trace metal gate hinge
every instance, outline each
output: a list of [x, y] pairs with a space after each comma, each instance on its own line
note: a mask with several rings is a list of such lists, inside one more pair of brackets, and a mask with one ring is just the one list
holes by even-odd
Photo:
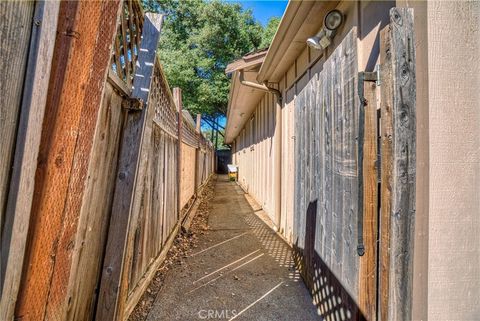
[[367, 71], [359, 72], [358, 75], [358, 94], [360, 98], [362, 105], [364, 105], [367, 103], [364, 96], [364, 82], [375, 82], [378, 87], [380, 84], [380, 69], [378, 64], [375, 68], [375, 71], [371, 72], [365, 72]]
[[139, 111], [143, 110], [144, 104], [143, 100], [138, 98], [125, 98], [122, 102], [122, 108], [129, 110], [135, 111]]

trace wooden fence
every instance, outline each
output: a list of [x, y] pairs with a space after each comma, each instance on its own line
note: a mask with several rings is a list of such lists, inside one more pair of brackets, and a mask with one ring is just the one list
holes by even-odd
[[[45, 320], [122, 320], [128, 317], [168, 251], [184, 217], [199, 191], [208, 180], [213, 171], [213, 147], [183, 116], [180, 90], [171, 92], [156, 53], [162, 20], [160, 15], [144, 14], [138, 1], [98, 2], [10, 2], [0, 5], [2, 32], [12, 40], [9, 47], [2, 44], [0, 52], [2, 60], [15, 59], [0, 86], [15, 86], [10, 92], [11, 117], [3, 123], [3, 104], [0, 130], [11, 141], [2, 157], [0, 173], [1, 298], [0, 320]], [[29, 52], [25, 57], [13, 52]], [[30, 49], [20, 50], [21, 45]]]
[[[392, 8], [390, 13], [391, 23], [382, 31], [380, 76], [375, 72], [366, 73], [358, 71], [357, 44], [357, 31], [354, 27], [324, 63], [323, 68], [301, 91], [295, 101], [295, 153], [294, 242], [297, 263], [321, 313], [326, 319], [365, 320], [405, 320], [411, 317], [413, 250], [413, 226], [415, 210], [415, 59], [413, 35], [413, 14], [411, 9]], [[381, 96], [381, 105], [377, 104], [377, 96]], [[381, 146], [377, 145], [381, 137]]]

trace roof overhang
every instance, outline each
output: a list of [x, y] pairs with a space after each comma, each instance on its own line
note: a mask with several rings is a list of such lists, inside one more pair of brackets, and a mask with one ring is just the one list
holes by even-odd
[[264, 95], [265, 91], [242, 85], [239, 78], [240, 72], [243, 69], [245, 80], [255, 82], [258, 75], [259, 69], [264, 60], [267, 50], [262, 51], [249, 54], [238, 60], [228, 65], [226, 69], [226, 73], [232, 73], [227, 114], [227, 122], [225, 130], [225, 143], [231, 143], [238, 135]]
[[307, 39], [317, 33], [322, 26], [323, 22], [323, 18], [328, 12], [336, 7], [339, 1], [316, 1], [303, 0], [299, 1], [289, 1], [288, 5], [263, 63], [259, 71], [257, 79], [259, 83], [270, 82], [279, 82], [298, 56], [305, 50]]

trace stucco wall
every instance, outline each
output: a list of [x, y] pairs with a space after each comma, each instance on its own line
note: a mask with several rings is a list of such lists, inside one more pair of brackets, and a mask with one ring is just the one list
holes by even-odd
[[428, 320], [478, 320], [480, 313], [480, 96], [480, 65], [479, 61], [480, 47], [480, 2], [448, 2], [437, 1], [428, 3], [428, 56], [429, 90], [430, 186], [428, 285]]

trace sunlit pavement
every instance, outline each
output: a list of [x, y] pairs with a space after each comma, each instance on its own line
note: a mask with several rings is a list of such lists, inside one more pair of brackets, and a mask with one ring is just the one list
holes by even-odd
[[249, 205], [241, 188], [232, 182], [228, 182], [226, 177], [218, 176], [209, 221], [210, 231], [199, 238], [199, 245], [185, 261], [183, 265], [170, 271], [149, 315], [148, 320], [273, 320], [298, 321], [321, 320], [309, 294], [298, 273], [293, 267], [289, 246], [255, 214], [254, 209]]

